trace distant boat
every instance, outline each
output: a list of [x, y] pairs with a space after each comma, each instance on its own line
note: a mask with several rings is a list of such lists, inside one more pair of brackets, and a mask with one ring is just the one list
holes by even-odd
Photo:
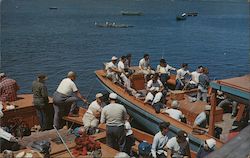
[[54, 10], [58, 9], [58, 7], [49, 7], [49, 9]]
[[127, 16], [140, 16], [144, 14], [141, 12], [125, 11], [121, 11], [121, 14]]
[[181, 15], [176, 16], [176, 20], [178, 21], [182, 20], [186, 20], [187, 13], [186, 15], [186, 13], [182, 13]]
[[121, 24], [117, 24], [113, 22], [114, 23], [108, 22], [107, 22], [103, 24], [102, 24], [95, 22], [95, 26], [99, 27], [110, 28], [125, 28], [134, 27], [131, 25]]
[[186, 15], [189, 16], [197, 16], [199, 14], [196, 12], [187, 12]]

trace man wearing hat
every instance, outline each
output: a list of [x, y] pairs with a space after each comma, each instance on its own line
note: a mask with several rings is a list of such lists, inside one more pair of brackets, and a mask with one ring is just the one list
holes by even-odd
[[107, 72], [106, 76], [111, 79], [112, 79], [112, 80], [115, 84], [118, 80], [118, 76], [120, 73], [120, 72], [115, 64], [116, 64], [118, 58], [115, 56], [114, 55], [111, 59], [111, 61], [106, 64], [106, 68]]
[[33, 103], [35, 107], [41, 129], [41, 131], [43, 131], [49, 128], [48, 125], [49, 120], [48, 117], [48, 103], [49, 103], [47, 87], [46, 88], [45, 81], [47, 80], [47, 76], [44, 74], [40, 74], [36, 77], [38, 78], [34, 81], [33, 80], [32, 87], [33, 99]]
[[88, 102], [84, 96], [82, 96], [80, 92], [74, 82], [75, 81], [77, 76], [75, 72], [71, 71], [67, 73], [67, 78], [66, 78], [62, 80], [53, 96], [53, 100], [54, 114], [54, 124], [57, 129], [61, 129], [64, 126], [65, 122], [62, 118], [64, 117], [62, 116], [72, 115], [77, 107], [77, 103], [75, 103], [79, 100], [81, 100], [87, 104], [88, 104]]
[[196, 158], [203, 158], [207, 156], [207, 155], [215, 150], [216, 141], [212, 138], [205, 140], [204, 144], [200, 149], [197, 154]]
[[161, 109], [161, 113], [166, 113], [171, 117], [179, 121], [181, 121], [182, 118], [184, 118], [184, 116], [180, 110], [178, 110], [180, 105], [180, 104], [177, 100], [173, 100], [171, 106], [171, 108], [169, 109]]
[[209, 105], [205, 105], [204, 110], [204, 111], [199, 114], [196, 118], [194, 122], [194, 123], [193, 127], [195, 128], [199, 127], [203, 128], [207, 128], [207, 125], [209, 125], [209, 116], [211, 108], [211, 106]]
[[106, 143], [111, 147], [117, 150], [122, 151], [124, 150], [125, 140], [126, 136], [124, 124], [126, 119], [127, 113], [125, 108], [123, 105], [116, 103], [117, 98], [117, 94], [113, 93], [110, 93], [109, 97], [110, 101], [110, 104], [109, 104], [102, 109], [101, 117], [100, 122], [103, 123], [101, 124], [106, 123]]
[[90, 131], [87, 131], [91, 128], [93, 129], [97, 128], [99, 124], [99, 120], [102, 109], [104, 107], [103, 94], [101, 93], [97, 93], [96, 96], [96, 100], [92, 102], [89, 106], [87, 111], [84, 115], [82, 119], [85, 131], [88, 132]]
[[191, 157], [190, 149], [187, 135], [188, 136], [186, 132], [182, 130], [180, 130], [177, 134], [177, 136], [176, 137], [172, 137], [167, 143], [167, 158], [191, 158]]
[[4, 73], [0, 73], [0, 99], [2, 102], [11, 101], [9, 102], [17, 100], [17, 91], [20, 89], [16, 81], [13, 79], [8, 78]]

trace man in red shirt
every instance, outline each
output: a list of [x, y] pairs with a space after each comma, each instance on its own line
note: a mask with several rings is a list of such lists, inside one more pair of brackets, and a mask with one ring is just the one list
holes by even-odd
[[4, 102], [9, 101], [13, 101], [17, 100], [17, 90], [19, 90], [19, 87], [16, 81], [12, 79], [5, 77], [7, 76], [3, 73], [0, 73], [0, 100]]

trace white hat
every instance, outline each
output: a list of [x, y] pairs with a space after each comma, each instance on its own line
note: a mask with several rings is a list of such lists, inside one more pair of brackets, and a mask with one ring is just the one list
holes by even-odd
[[171, 107], [174, 108], [178, 108], [180, 104], [177, 100], [173, 100], [171, 104]]
[[0, 77], [4, 77], [5, 75], [5, 73], [0, 73]]
[[211, 105], [205, 105], [204, 111], [205, 110], [206, 111], [210, 111], [211, 109]]
[[110, 59], [112, 60], [116, 60], [119, 59], [115, 56], [114, 56]]
[[110, 99], [117, 99], [117, 94], [115, 93], [110, 93], [109, 96]]
[[103, 94], [101, 93], [97, 93], [96, 96], [96, 98], [99, 98], [103, 96]]
[[216, 143], [216, 141], [212, 138], [209, 139], [208, 140], [207, 138], [206, 143], [210, 149], [213, 149], [215, 147]]

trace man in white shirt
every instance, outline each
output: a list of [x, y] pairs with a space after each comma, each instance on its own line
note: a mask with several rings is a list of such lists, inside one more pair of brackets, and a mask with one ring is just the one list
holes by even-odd
[[149, 54], [144, 54], [144, 56], [139, 62], [139, 66], [140, 72], [141, 72], [145, 75], [153, 74], [155, 72], [152, 70], [151, 69], [149, 57]]
[[186, 84], [185, 79], [185, 75], [188, 75], [186, 74], [190, 75], [190, 72], [188, 70], [188, 64], [184, 63], [183, 63], [181, 68], [178, 70], [177, 69], [176, 80], [176, 88], [174, 89], [179, 90], [181, 90], [185, 85]]
[[[85, 131], [87, 131], [88, 134], [90, 132], [88, 131], [90, 128], [94, 129], [98, 127], [99, 123], [99, 119], [101, 114], [102, 109], [104, 106], [103, 98], [103, 94], [101, 93], [97, 93], [96, 96], [96, 100], [91, 103], [88, 108], [88, 109], [84, 115], [82, 119]], [[91, 134], [93, 134], [92, 132]]]
[[106, 77], [112, 79], [112, 80], [115, 84], [118, 80], [118, 75], [120, 75], [120, 72], [115, 64], [116, 64], [118, 58], [115, 56], [114, 55], [111, 59], [111, 61], [106, 64], [106, 68], [105, 68], [107, 72]]
[[165, 151], [166, 151], [165, 145], [166, 145], [168, 141], [168, 137], [167, 134], [169, 130], [170, 123], [168, 122], [161, 122], [159, 125], [160, 130], [154, 137], [152, 146], [151, 151], [152, 157], [155, 158], [166, 158], [166, 156], [164, 152]]
[[124, 64], [126, 60], [126, 58], [127, 57], [123, 56], [119, 59], [121, 60], [118, 62], [118, 69], [120, 73], [120, 78], [122, 79], [123, 83], [127, 82], [128, 79], [125, 74], [126, 74], [125, 69], [125, 65]]
[[204, 108], [204, 111], [199, 114], [196, 118], [194, 122], [194, 123], [193, 127], [196, 128], [207, 128], [208, 124], [208, 120], [209, 122], [208, 118], [210, 113], [211, 107], [210, 105], [206, 105]]
[[163, 109], [162, 108], [161, 113], [166, 113], [171, 117], [179, 121], [181, 121], [182, 118], [184, 118], [184, 116], [180, 110], [178, 110], [178, 109], [180, 105], [180, 104], [177, 100], [173, 100], [171, 106], [173, 108], [167, 109]]
[[191, 78], [190, 84], [191, 88], [197, 88], [198, 86], [199, 81], [199, 77], [202, 71], [203, 67], [204, 66], [198, 66], [197, 70], [192, 72], [191, 74], [192, 80]]
[[73, 113], [77, 106], [76, 103], [79, 100], [81, 100], [87, 104], [88, 104], [88, 102], [84, 96], [82, 96], [80, 92], [76, 86], [74, 82], [76, 79], [76, 73], [72, 71], [71, 71], [67, 74], [67, 78], [66, 78], [62, 80], [53, 96], [54, 117], [54, 125], [55, 125], [57, 129], [61, 129], [64, 126], [65, 122], [66, 121], [63, 121], [62, 117], [65, 116], [73, 114]]
[[117, 94], [113, 93], [110, 93], [109, 98], [110, 100], [110, 104], [109, 104], [102, 109], [100, 123], [102, 124], [106, 123], [106, 144], [111, 147], [117, 150], [122, 151], [124, 150], [125, 140], [126, 136], [124, 124], [125, 122], [127, 113], [125, 108], [123, 105], [116, 103], [117, 98]]
[[162, 92], [164, 88], [162, 83], [159, 79], [159, 77], [158, 73], [156, 73], [151, 80], [148, 81], [147, 86], [147, 90], [148, 92], [145, 98], [144, 104], [145, 103], [146, 103], [150, 101], [152, 101], [152, 105], [160, 101], [163, 95]]

